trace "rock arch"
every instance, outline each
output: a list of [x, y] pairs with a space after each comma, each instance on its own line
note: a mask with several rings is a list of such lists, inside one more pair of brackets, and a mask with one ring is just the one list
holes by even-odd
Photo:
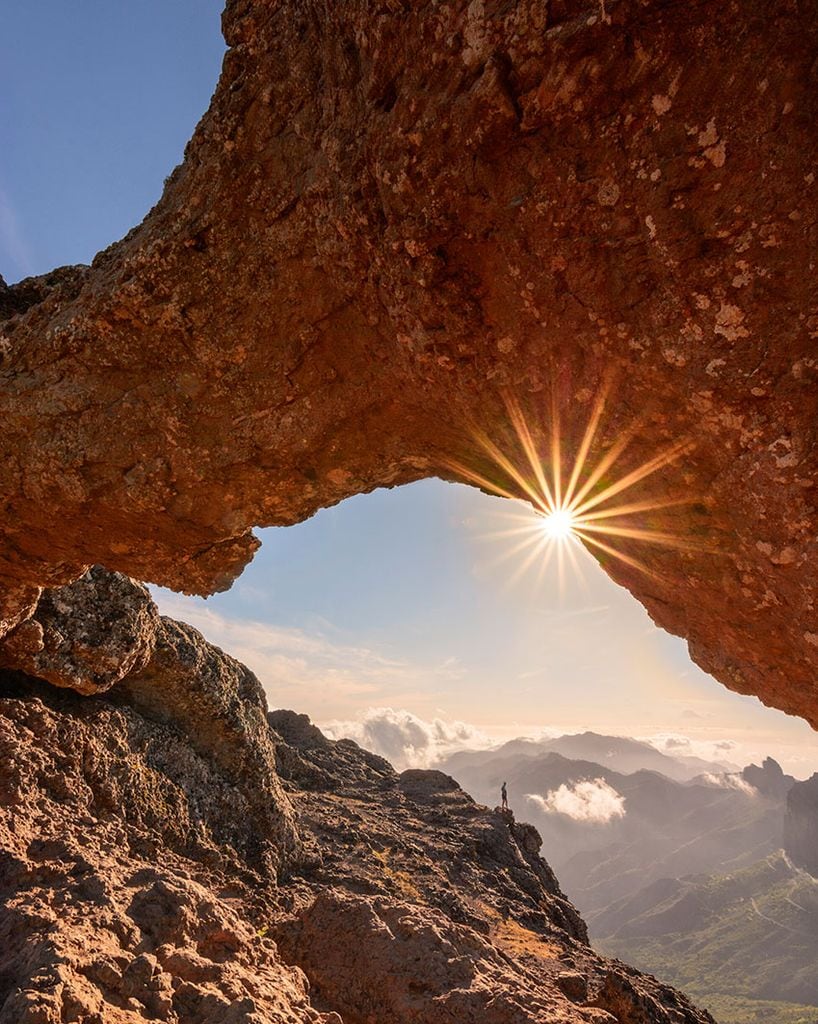
[[538, 443], [549, 441], [537, 413], [555, 389], [564, 414], [581, 416], [612, 369], [617, 383], [598, 450], [641, 415], [630, 457], [642, 461], [672, 440], [691, 440], [691, 451], [651, 483], [655, 496], [683, 493], [702, 498], [675, 526], [716, 540], [717, 553], [654, 548], [641, 553], [658, 578], [600, 559], [666, 629], [687, 636], [694, 659], [727, 685], [818, 723], [818, 660], [816, 467], [818, 463], [818, 311], [815, 306], [816, 6], [814, 0], [681, 5], [656, 0], [615, 2], [462, 0], [431, 6], [398, 1], [229, 0], [223, 21], [228, 50], [219, 86], [161, 200], [142, 224], [84, 268], [66, 268], [0, 291], [0, 482], [4, 511], [0, 540], [1, 618], [8, 630], [29, 613], [39, 587], [65, 584], [92, 562], [192, 593], [227, 587], [254, 552], [253, 525], [293, 523], [353, 493], [451, 471], [451, 462], [486, 469], [474, 429], [512, 444], [504, 397], [510, 394], [528, 411]]

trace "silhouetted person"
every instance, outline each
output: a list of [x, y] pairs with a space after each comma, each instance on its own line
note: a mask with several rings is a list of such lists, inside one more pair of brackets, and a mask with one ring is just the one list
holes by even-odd
[[505, 780], [501, 787], [501, 810], [508, 811], [507, 786]]

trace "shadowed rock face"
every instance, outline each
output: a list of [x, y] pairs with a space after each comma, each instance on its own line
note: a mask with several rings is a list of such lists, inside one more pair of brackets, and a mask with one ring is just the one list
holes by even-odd
[[[311, 1008], [303, 973], [283, 964], [273, 944], [260, 936], [255, 898], [272, 888], [268, 874], [253, 874], [259, 845], [276, 845], [282, 832], [259, 833], [263, 825], [243, 791], [210, 758], [193, 748], [190, 735], [102, 698], [90, 699], [0, 671], [0, 752], [5, 770], [0, 777], [0, 1024], [138, 1024], [146, 1020], [180, 1024], [257, 1024], [260, 1020], [288, 1024], [339, 1024], [337, 1017]], [[264, 773], [252, 781], [265, 785]]]
[[[146, 588], [125, 576], [95, 566], [74, 584], [42, 593], [34, 616], [12, 632], [0, 647], [0, 692], [32, 676], [83, 695], [99, 695], [109, 690], [109, 704], [137, 711], [140, 717], [185, 737], [186, 744], [242, 796], [243, 838], [235, 842], [243, 857], [257, 869], [274, 874], [297, 855], [298, 845], [290, 807], [276, 774], [273, 736], [266, 722], [267, 707], [260, 682], [247, 668], [204, 640], [195, 628], [160, 616]], [[124, 790], [119, 800], [129, 803]]]
[[489, 464], [473, 433], [478, 427], [522, 465], [502, 394], [515, 396], [544, 452], [550, 435], [543, 414], [554, 394], [564, 422], [563, 446], [573, 452], [604, 378], [616, 370], [613, 394], [591, 454], [595, 458], [639, 418], [626, 460], [636, 466], [677, 440], [690, 440], [689, 452], [633, 493], [640, 500], [687, 496], [700, 503], [664, 512], [659, 525], [709, 549], [677, 551], [619, 538], [618, 546], [649, 563], [653, 577], [600, 556], [606, 568], [642, 601], [659, 624], [688, 638], [694, 659], [727, 685], [816, 722], [816, 424], [818, 420], [815, 289], [816, 9], [814, 0], [754, 0], [730, 5], [522, 0], [429, 5], [232, 0], [223, 16], [228, 51], [217, 92], [160, 201], [141, 226], [97, 257], [91, 268], [69, 268], [0, 292], [2, 543], [0, 620], [13, 624], [32, 603], [32, 587], [67, 583], [93, 562], [188, 591], [205, 593], [229, 585], [256, 548], [252, 525], [295, 522], [351, 494], [439, 473], [454, 459], [520, 494], [520, 487]]
[[787, 809], [784, 825], [784, 848], [792, 861], [818, 879], [818, 772], [808, 780], [794, 784], [787, 795]]

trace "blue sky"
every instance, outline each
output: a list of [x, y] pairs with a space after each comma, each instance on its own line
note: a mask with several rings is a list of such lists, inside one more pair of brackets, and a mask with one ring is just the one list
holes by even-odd
[[68, 263], [85, 262], [140, 221], [161, 194], [163, 180], [182, 158], [184, 145], [207, 106], [217, 80], [225, 47], [220, 32], [221, 3], [216, 0], [140, 0], [136, 4], [99, 0], [28, 0], [4, 4], [0, 53], [0, 272], [9, 282]]
[[[684, 643], [656, 629], [640, 606], [584, 556], [585, 586], [571, 576], [562, 594], [551, 570], [537, 587], [532, 571], [510, 585], [518, 561], [509, 556], [511, 542], [500, 537], [509, 504], [466, 488], [427, 480], [405, 488], [354, 498], [296, 527], [263, 531], [263, 548], [233, 590], [206, 602], [157, 591], [162, 609], [194, 623], [216, 642], [248, 662], [262, 678], [272, 704], [307, 712], [318, 722], [357, 720], [372, 707], [404, 708], [425, 721], [466, 722], [476, 736], [498, 738], [542, 730], [590, 728], [646, 736], [688, 735], [696, 752], [706, 753], [724, 740], [735, 744], [733, 761], [773, 753], [801, 776], [818, 768], [818, 737], [802, 722], [763, 708], [755, 699], [730, 694], [690, 663]], [[143, 0], [137, 5], [103, 0], [29, 0], [6, 6], [0, 48], [0, 272], [9, 282], [65, 263], [85, 262], [140, 221], [158, 198], [215, 86], [224, 49], [219, 28], [221, 4], [212, 0]]]

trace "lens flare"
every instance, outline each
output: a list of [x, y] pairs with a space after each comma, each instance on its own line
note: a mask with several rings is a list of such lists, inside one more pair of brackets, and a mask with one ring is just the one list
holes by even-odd
[[562, 507], [540, 517], [539, 521], [541, 529], [549, 539], [556, 541], [563, 541], [568, 539], [574, 531], [574, 518], [570, 510]]
[[599, 427], [611, 383], [609, 379], [599, 392], [578, 446], [566, 445], [560, 429], [557, 399], [552, 399], [549, 428], [539, 431], [539, 445], [516, 400], [507, 397], [506, 406], [518, 449], [512, 457], [482, 431], [475, 430], [472, 434], [488, 459], [490, 469], [478, 471], [460, 462], [446, 460], [446, 468], [486, 491], [519, 503], [522, 497], [535, 511], [513, 517], [520, 524], [501, 535], [520, 538], [509, 554], [526, 554], [515, 578], [540, 560], [540, 576], [556, 551], [561, 586], [567, 562], [581, 575], [573, 548], [583, 546], [593, 552], [601, 552], [651, 576], [659, 575], [639, 559], [616, 546], [619, 539], [685, 550], [703, 550], [701, 545], [667, 531], [643, 525], [646, 513], [695, 502], [697, 498], [622, 500], [620, 496], [692, 450], [691, 442], [684, 440], [670, 446], [636, 467], [617, 473], [617, 464], [638, 431], [638, 423], [621, 433], [594, 464], [589, 459]]

